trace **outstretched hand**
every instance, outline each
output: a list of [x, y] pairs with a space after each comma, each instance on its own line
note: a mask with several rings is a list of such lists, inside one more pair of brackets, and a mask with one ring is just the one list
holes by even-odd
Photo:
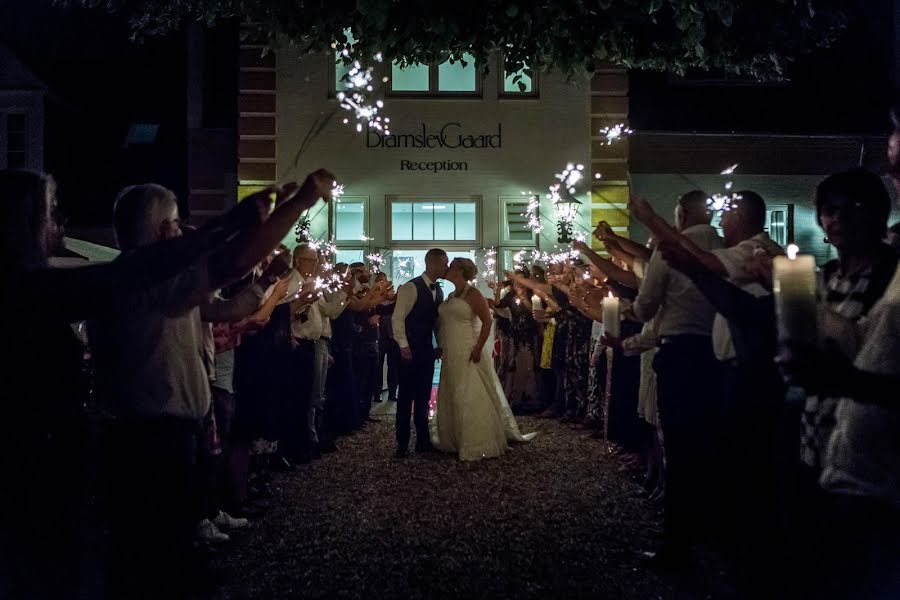
[[644, 198], [636, 193], [632, 193], [629, 199], [628, 208], [631, 215], [641, 222], [646, 224], [656, 214], [649, 202]]

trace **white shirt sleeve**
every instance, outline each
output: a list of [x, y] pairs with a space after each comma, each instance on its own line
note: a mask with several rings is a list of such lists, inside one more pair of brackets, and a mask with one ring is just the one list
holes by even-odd
[[325, 293], [323, 297], [318, 301], [321, 312], [324, 317], [333, 319], [339, 317], [347, 305], [347, 295], [343, 290], [332, 293]]
[[392, 327], [395, 340], [401, 348], [406, 348], [409, 346], [406, 334], [405, 324], [405, 320], [414, 306], [417, 294], [415, 284], [408, 282], [400, 286], [397, 291], [395, 308], [392, 317]]
[[659, 342], [658, 329], [656, 322], [652, 320], [644, 325], [641, 332], [622, 341], [622, 347], [623, 351], [626, 356], [637, 356], [644, 352], [651, 350], [657, 346]]
[[636, 317], [643, 322], [647, 322], [657, 314], [663, 302], [668, 284], [670, 268], [659, 251], [654, 251], [645, 271], [645, 276], [641, 282], [638, 295], [633, 304], [633, 310]]
[[752, 275], [747, 271], [746, 267], [753, 254], [755, 246], [751, 243], [745, 241], [729, 248], [717, 249], [711, 250], [711, 253], [718, 258], [727, 273], [729, 279], [740, 282], [745, 280], [752, 279]]

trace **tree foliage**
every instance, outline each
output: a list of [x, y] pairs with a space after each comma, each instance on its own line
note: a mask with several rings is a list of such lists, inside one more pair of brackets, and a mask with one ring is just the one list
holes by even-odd
[[79, 4], [126, 13], [137, 37], [170, 33], [192, 19], [211, 25], [223, 20], [237, 20], [247, 25], [249, 31], [273, 44], [285, 39], [305, 52], [321, 52], [348, 42], [342, 33], [349, 27], [357, 40], [354, 47], [356, 56], [371, 56], [378, 52], [404, 63], [426, 63], [472, 54], [482, 65], [492, 52], [503, 51], [513, 72], [525, 65], [540, 70], [556, 69], [571, 74], [610, 63], [630, 68], [682, 73], [697, 68], [757, 79], [783, 79], [787, 64], [802, 53], [832, 44], [847, 23], [856, 2], [847, 0], [458, 0], [438, 2], [427, 0], [56, 0], [64, 4]]

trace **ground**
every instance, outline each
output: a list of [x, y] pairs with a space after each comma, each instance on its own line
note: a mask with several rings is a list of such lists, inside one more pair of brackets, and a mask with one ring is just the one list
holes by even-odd
[[531, 443], [514, 445], [502, 458], [465, 464], [448, 455], [415, 455], [403, 460], [394, 459], [393, 420], [387, 415], [382, 423], [370, 425], [366, 431], [340, 441], [340, 451], [293, 472], [275, 476], [273, 508], [247, 531], [238, 533], [223, 554], [222, 563], [229, 579], [223, 598], [573, 598], [678, 598], [670, 581], [658, 577], [642, 564], [641, 551], [654, 548], [660, 517], [638, 494], [640, 488], [598, 441], [555, 421], [520, 418], [522, 432], [539, 431], [539, 436]]

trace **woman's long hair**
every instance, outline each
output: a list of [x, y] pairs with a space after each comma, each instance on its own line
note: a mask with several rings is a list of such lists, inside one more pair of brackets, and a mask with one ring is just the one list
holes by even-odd
[[2, 259], [8, 268], [17, 270], [46, 267], [48, 259], [47, 253], [48, 203], [55, 192], [55, 183], [51, 176], [36, 171], [24, 170], [0, 170], [0, 199], [3, 203]]

